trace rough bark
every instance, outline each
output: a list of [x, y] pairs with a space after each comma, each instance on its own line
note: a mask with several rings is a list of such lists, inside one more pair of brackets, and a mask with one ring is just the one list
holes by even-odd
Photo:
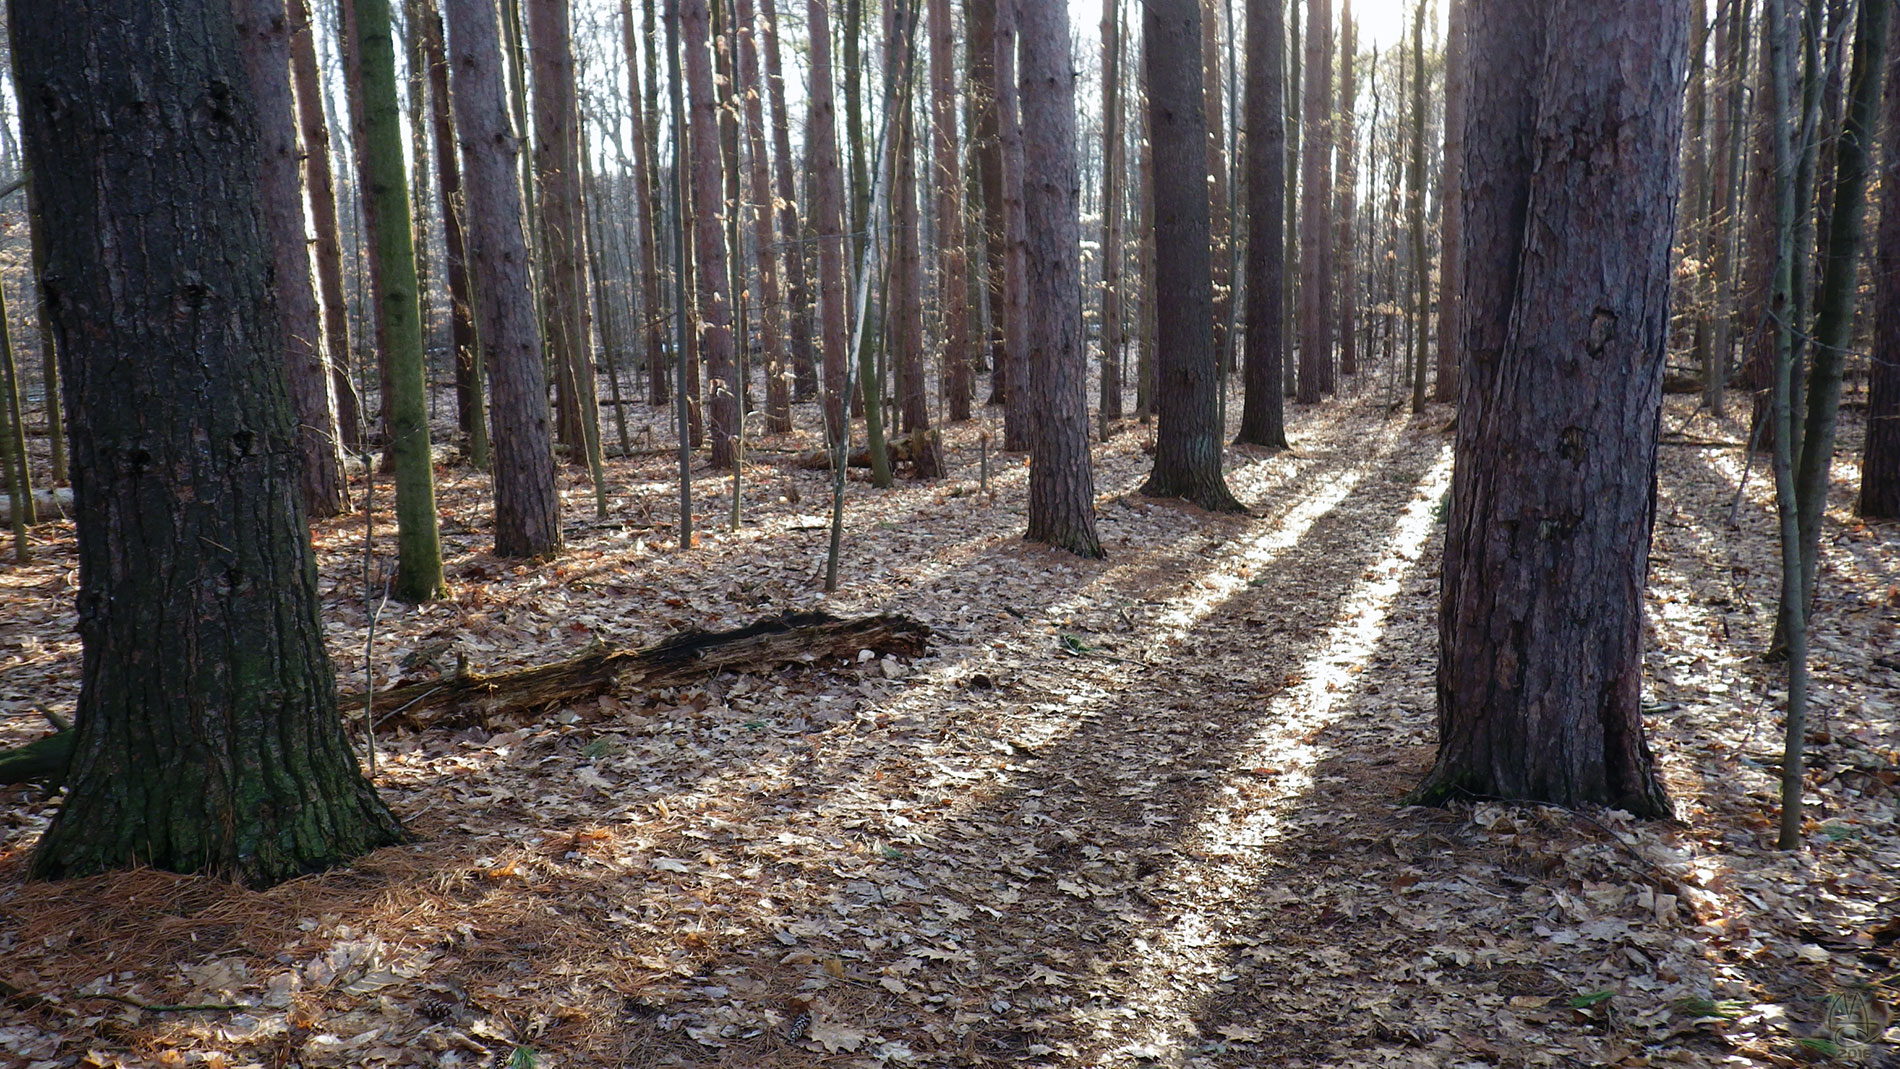
[[982, 203], [982, 226], [984, 233], [985, 280], [990, 320], [988, 343], [991, 390], [988, 405], [1007, 404], [1008, 368], [1005, 316], [1007, 266], [1006, 223], [1003, 199], [1003, 172], [995, 44], [999, 0], [965, 0], [965, 31], [970, 43], [968, 90], [976, 116], [972, 131]]
[[1298, 362], [1293, 359], [1291, 332], [1298, 321], [1302, 310], [1299, 293], [1302, 273], [1301, 227], [1293, 222], [1290, 214], [1298, 210], [1302, 168], [1301, 143], [1303, 86], [1301, 20], [1302, 0], [1290, 0], [1287, 4], [1288, 45], [1286, 51], [1288, 69], [1284, 85], [1287, 151], [1285, 209], [1289, 216], [1285, 230], [1284, 282], [1282, 290], [1283, 320], [1289, 332], [1283, 360], [1283, 388], [1285, 396], [1296, 397]]
[[[1877, 252], [1873, 272], [1875, 304], [1866, 432], [1864, 441], [1858, 507], [1859, 515], [1872, 519], [1900, 519], [1900, 63], [1890, 62], [1885, 101], [1886, 140], [1880, 180], [1880, 210]], [[1900, 53], [1900, 41], [1889, 40], [1890, 61]], [[1900, 20], [1895, 20], [1895, 36], [1900, 38]]]
[[828, 441], [837, 442], [846, 432], [847, 301], [845, 288], [844, 177], [839, 151], [826, 0], [807, 0], [811, 71], [807, 137], [811, 145], [811, 167], [814, 191], [812, 229], [818, 240], [818, 269], [821, 304], [821, 334], [823, 349], [824, 406]]
[[1412, 298], [1410, 364], [1413, 371], [1411, 409], [1414, 414], [1424, 413], [1427, 403], [1426, 337], [1428, 332], [1430, 264], [1426, 233], [1425, 144], [1426, 80], [1424, 42], [1425, 5], [1422, 0], [1416, 9], [1413, 28], [1412, 127], [1410, 141], [1410, 158], [1407, 171], [1412, 275]]
[[452, 37], [454, 106], [462, 147], [469, 226], [468, 255], [477, 297], [478, 338], [492, 396], [496, 554], [506, 557], [545, 557], [560, 552], [563, 542], [543, 356], [530, 277], [530, 263], [518, 176], [523, 140], [514, 128], [504, 86], [499, 17], [494, 0], [445, 0]]
[[719, 100], [715, 90], [709, 32], [710, 12], [707, 0], [680, 0], [683, 62], [690, 113], [690, 142], [694, 245], [699, 317], [699, 347], [706, 366], [711, 463], [718, 469], [731, 466], [739, 418], [728, 260], [724, 219], [724, 176], [719, 127]]
[[1218, 354], [1214, 348], [1208, 201], [1205, 192], [1205, 111], [1202, 103], [1200, 11], [1197, 0], [1153, 0], [1144, 7], [1143, 31], [1155, 188], [1158, 415], [1155, 465], [1141, 492], [1155, 496], [1180, 497], [1214, 511], [1240, 511], [1222, 476], [1222, 430], [1218, 421]]
[[314, 240], [311, 247], [320, 299], [325, 347], [330, 362], [339, 431], [344, 448], [362, 448], [361, 402], [350, 376], [351, 350], [348, 307], [344, 289], [338, 215], [330, 137], [307, 0], [288, 0], [290, 47], [299, 126], [303, 145], [304, 184], [308, 195]]
[[[785, 313], [779, 281], [780, 252], [773, 240], [773, 193], [766, 142], [758, 49], [752, 0], [737, 0], [735, 30], [739, 45], [738, 71], [741, 83], [736, 90], [742, 103], [748, 159], [749, 215], [756, 252], [761, 341], [766, 359], [766, 429], [773, 434], [792, 430], [789, 355], [785, 348]], [[796, 245], [786, 244], [787, 253], [795, 252]]]
[[33, 855], [32, 873], [50, 879], [136, 865], [215, 874], [262, 885], [339, 863], [402, 835], [358, 769], [342, 732], [320, 619], [316, 569], [299, 501], [297, 431], [276, 355], [284, 341], [271, 293], [259, 191], [258, 119], [227, 5], [197, 2], [99, 4], [77, 19], [61, 3], [19, 0], [9, 6], [29, 167], [42, 181], [51, 312], [73, 426], [75, 513], [79, 533], [82, 678], [66, 799]]
[[1669, 812], [1644, 735], [1641, 708], [1643, 593], [1655, 507], [1655, 466], [1668, 314], [1687, 40], [1686, 0], [1623, 6], [1613, 19], [1587, 3], [1525, 5], [1516, 0], [1470, 0], [1467, 27], [1470, 113], [1487, 119], [1467, 127], [1465, 343], [1441, 600], [1437, 763], [1414, 797], [1425, 802], [1470, 795], [1614, 806], [1651, 817]]
[[930, 37], [935, 218], [937, 223], [939, 336], [942, 344], [943, 388], [951, 423], [970, 419], [972, 352], [969, 330], [967, 242], [962, 209], [963, 181], [957, 125], [954, 31], [950, 0], [929, 0], [928, 16]]
[[[639, 258], [639, 289], [643, 311], [639, 326], [648, 381], [648, 402], [655, 406], [668, 404], [670, 397], [665, 346], [666, 316], [662, 306], [658, 246], [660, 239], [653, 208], [659, 195], [649, 129], [658, 120], [642, 88], [640, 59], [631, 0], [621, 0], [622, 46], [628, 73], [628, 105], [633, 145], [633, 176], [635, 208], [632, 221]], [[658, 76], [650, 60], [645, 65], [645, 78], [651, 82]]]
[[395, 51], [388, 0], [342, 0], [355, 14], [361, 84], [355, 87], [360, 104], [362, 153], [359, 165], [365, 227], [369, 234], [376, 319], [385, 347], [383, 363], [387, 391], [383, 407], [389, 438], [388, 452], [395, 478], [398, 528], [398, 566], [391, 593], [405, 601], [420, 602], [439, 596], [444, 590], [424, 381], [424, 350], [400, 111], [396, 90]]
[[1110, 422], [1123, 416], [1121, 370], [1125, 333], [1123, 321], [1121, 268], [1124, 257], [1122, 238], [1125, 136], [1121, 92], [1121, 0], [1105, 0], [1102, 24], [1103, 38], [1103, 236], [1102, 251], [1100, 396], [1098, 406], [1102, 437], [1106, 440]]
[[347, 506], [335, 404], [310, 262], [295, 111], [290, 78], [289, 25], [282, 0], [241, 0], [235, 12], [252, 94], [257, 107], [262, 156], [259, 179], [261, 203], [269, 243], [271, 276], [284, 340], [284, 370], [297, 418], [302, 459], [300, 481], [306, 514], [312, 518], [334, 516]]
[[1028, 538], [1092, 559], [1103, 556], [1095, 525], [1086, 389], [1086, 360], [1081, 311], [1080, 177], [1076, 158], [1075, 73], [1070, 57], [1070, 33], [1065, 0], [1014, 0], [1021, 41], [1022, 194], [1026, 228], [1025, 240], [1027, 377], [1026, 399], [1035, 407], [1028, 493]]
[[1285, 282], [1286, 128], [1284, 109], [1285, 47], [1283, 10], [1280, 0], [1251, 0], [1247, 8], [1246, 161], [1249, 234], [1246, 249], [1245, 393], [1238, 442], [1286, 449], [1281, 362], [1285, 359], [1285, 306], [1281, 298]]
[[886, 0], [887, 67], [896, 83], [889, 149], [892, 154], [891, 212], [893, 224], [891, 298], [887, 303], [899, 401], [899, 427], [907, 433], [930, 428], [923, 345], [922, 276], [921, 246], [924, 240], [919, 208], [920, 185], [917, 173], [916, 109], [910, 105], [913, 100], [917, 6], [906, 0]]
[[1223, 83], [1220, 41], [1220, 18], [1218, 0], [1201, 0], [1201, 67], [1206, 140], [1206, 185], [1209, 199], [1211, 288], [1213, 305], [1213, 344], [1217, 359], [1224, 362], [1228, 351], [1227, 340], [1232, 285], [1230, 248], [1232, 225], [1229, 210], [1227, 165], [1222, 110]]

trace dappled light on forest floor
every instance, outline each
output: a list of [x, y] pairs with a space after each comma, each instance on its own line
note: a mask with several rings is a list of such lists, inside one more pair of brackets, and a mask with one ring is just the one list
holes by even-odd
[[[555, 660], [594, 640], [636, 644], [685, 626], [724, 627], [789, 608], [915, 614], [939, 631], [928, 657], [855, 659], [631, 693], [458, 731], [382, 734], [379, 785], [420, 841], [263, 892], [151, 871], [34, 886], [17, 878], [48, 808], [32, 791], [10, 791], [0, 872], [1, 1050], [54, 1064], [276, 1066], [491, 1065], [532, 1049], [538, 1066], [1084, 1066], [1786, 1064], [1803, 1040], [1841, 1034], [1840, 996], [1893, 971], [1894, 775], [1900, 677], [1866, 657], [1900, 617], [1900, 532], [1837, 521], [1816, 648], [1827, 742], [1816, 742], [1814, 847], [1798, 860], [1769, 849], [1776, 670], [1753, 661], [1771, 614], [1773, 567], [1758, 469], [1737, 531], [1726, 528], [1732, 455], [1664, 447], [1647, 645], [1651, 737], [1685, 826], [1490, 802], [1426, 811], [1393, 805], [1430, 765], [1437, 575], [1448, 444], [1437, 423], [1343, 407], [1294, 411], [1295, 454], [1228, 453], [1229, 481], [1254, 516], [1220, 516], [1135, 494], [1149, 462], [1130, 430], [1094, 453], [1106, 562], [1086, 562], [1021, 542], [1023, 465], [991, 455], [993, 500], [977, 492], [975, 428], [947, 431], [948, 479], [876, 493], [852, 483], [842, 591], [816, 594], [824, 473], [756, 468], [743, 531], [718, 526], [723, 481], [702, 483], [700, 546], [673, 553], [665, 456], [610, 464], [617, 520], [570, 524], [568, 555], [542, 566], [500, 561], [484, 551], [483, 481], [459, 471], [444, 477], [452, 600], [383, 615], [372, 676], [385, 682], [442, 671], [420, 655], [445, 639], [481, 671]], [[76, 682], [69, 535], [11, 581], [0, 695], [17, 709], [69, 708]], [[330, 638], [346, 687], [361, 679], [360, 515], [318, 527]]]

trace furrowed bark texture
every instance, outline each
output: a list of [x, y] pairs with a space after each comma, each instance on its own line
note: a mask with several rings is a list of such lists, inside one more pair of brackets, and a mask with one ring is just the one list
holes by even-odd
[[[1866, 431], [1858, 509], [1867, 518], [1900, 519], [1900, 139], [1900, 65], [1891, 61], [1900, 56], [1900, 42], [1889, 38], [1889, 62], [1885, 104], [1886, 148], [1882, 164], [1878, 248], [1874, 265], [1875, 315]], [[1893, 37], [1900, 37], [1900, 20], [1893, 20]]]
[[698, 299], [700, 348], [706, 367], [711, 463], [720, 469], [732, 465], [737, 431], [738, 406], [732, 314], [724, 220], [724, 171], [719, 124], [719, 101], [715, 92], [709, 29], [710, 12], [707, 0], [681, 0], [679, 7], [686, 86], [690, 108], [694, 244]]
[[818, 240], [818, 268], [822, 310], [821, 324], [824, 402], [828, 440], [836, 443], [845, 433], [845, 397], [847, 348], [844, 213], [844, 179], [836, 132], [837, 122], [833, 88], [826, 0], [807, 0], [811, 71], [808, 125], [814, 192], [813, 230]]
[[560, 552], [563, 542], [544, 364], [533, 294], [521, 193], [518, 181], [522, 139], [514, 129], [505, 91], [498, 15], [494, 0], [444, 0], [452, 37], [451, 62], [457, 125], [461, 140], [469, 224], [469, 260], [477, 295], [478, 337], [492, 397], [496, 553], [508, 557], [544, 557]]
[[1524, 5], [1520, 0], [1472, 0], [1469, 8], [1470, 112], [1487, 118], [1467, 128], [1465, 353], [1441, 605], [1438, 762], [1417, 795], [1426, 801], [1467, 794], [1614, 806], [1647, 816], [1669, 812], [1643, 733], [1640, 707], [1642, 602], [1651, 527], [1682, 116], [1681, 87], [1687, 51], [1686, 0], [1645, 0], [1609, 19], [1579, 0]]
[[1285, 449], [1282, 365], [1285, 354], [1285, 306], [1281, 298], [1285, 279], [1285, 209], [1286, 129], [1284, 113], [1285, 44], [1283, 11], [1280, 0], [1253, 0], [1248, 6], [1248, 59], [1246, 79], [1246, 162], [1249, 237], [1246, 248], [1245, 394], [1238, 442]]
[[48, 297], [73, 424], [75, 509], [80, 537], [79, 627], [85, 650], [67, 798], [32, 858], [35, 875], [54, 878], [140, 864], [267, 883], [335, 864], [402, 836], [397, 824], [359, 772], [342, 731], [318, 613], [317, 575], [300, 504], [298, 434], [278, 364], [282, 330], [267, 282], [266, 237], [259, 210], [257, 118], [228, 7], [204, 3], [101, 2], [77, 19], [59, 3], [23, 0], [10, 6], [29, 166], [38, 178], [48, 233]]

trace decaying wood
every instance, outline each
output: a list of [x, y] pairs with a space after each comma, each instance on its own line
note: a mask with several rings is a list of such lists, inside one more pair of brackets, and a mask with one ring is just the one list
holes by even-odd
[[[530, 713], [592, 697], [616, 688], [654, 688], [684, 685], [723, 671], [762, 671], [786, 664], [816, 664], [828, 658], [850, 658], [866, 648], [881, 654], [920, 655], [925, 651], [929, 628], [911, 618], [890, 614], [843, 620], [821, 613], [789, 613], [726, 632], [685, 631], [652, 646], [636, 649], [595, 648], [566, 661], [494, 674], [467, 672], [437, 680], [403, 684], [376, 693], [374, 706], [378, 722], [416, 729], [479, 725], [505, 715]], [[344, 709], [360, 709], [365, 702], [359, 694], [342, 697]]]
[[[798, 468], [808, 470], [830, 470], [833, 463], [833, 452], [827, 448], [795, 454], [791, 462]], [[895, 438], [886, 443], [887, 452], [892, 466], [912, 463], [916, 460], [917, 452], [911, 440], [904, 438]], [[868, 447], [858, 447], [851, 452], [848, 464], [854, 468], [870, 468], [870, 455]]]
[[[842, 620], [823, 613], [788, 613], [728, 631], [687, 630], [651, 646], [635, 649], [596, 647], [567, 661], [491, 674], [465, 672], [435, 680], [400, 684], [375, 693], [374, 711], [379, 724], [419, 729], [461, 727], [486, 723], [503, 716], [533, 713], [590, 698], [615, 688], [655, 688], [685, 685], [724, 671], [763, 671], [787, 664], [817, 664], [829, 658], [855, 658], [860, 650], [914, 657], [926, 652], [929, 627], [904, 615], [889, 614]], [[0, 752], [0, 785], [33, 782], [57, 787], [72, 752], [73, 733], [56, 720], [57, 731], [20, 747]], [[361, 709], [365, 698], [360, 693], [341, 696], [341, 709]]]

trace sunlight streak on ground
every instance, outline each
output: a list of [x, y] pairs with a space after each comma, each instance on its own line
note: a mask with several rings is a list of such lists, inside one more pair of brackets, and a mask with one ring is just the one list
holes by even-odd
[[[1258, 714], [1260, 728], [1238, 752], [1213, 797], [1226, 800], [1210, 809], [1181, 840], [1181, 864], [1160, 883], [1177, 891], [1183, 909], [1172, 927], [1135, 937], [1128, 965], [1137, 976], [1129, 988], [1147, 996], [1126, 1019], [1148, 1027], [1120, 1052], [1176, 1066], [1193, 1053], [1191, 1024], [1169, 1006], [1184, 988], [1212, 988], [1224, 963], [1221, 939], [1238, 897], [1258, 892], [1252, 881], [1259, 853], [1283, 834], [1279, 819], [1287, 801], [1314, 789], [1316, 767], [1326, 751], [1314, 741], [1321, 730], [1345, 714], [1359, 682], [1352, 668], [1364, 663], [1379, 641], [1404, 583], [1412, 575], [1434, 531], [1436, 507], [1450, 480], [1451, 455], [1446, 447], [1395, 524], [1383, 555], [1346, 597], [1333, 623], [1297, 674], [1299, 680], [1276, 694]], [[1238, 786], [1258, 783], [1262, 774], [1272, 774], [1271, 796], [1248, 800]], [[1329, 509], [1351, 488], [1344, 478], [1337, 486], [1300, 508], [1330, 500]], [[1098, 1038], [1109, 1045], [1128, 1039], [1098, 1025]], [[1283, 529], [1291, 539], [1304, 527], [1291, 521]]]

